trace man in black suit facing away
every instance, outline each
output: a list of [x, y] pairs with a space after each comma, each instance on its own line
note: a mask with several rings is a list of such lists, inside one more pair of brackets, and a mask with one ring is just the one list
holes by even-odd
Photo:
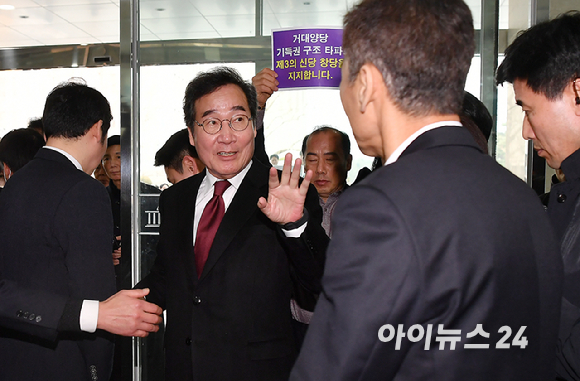
[[[293, 278], [312, 292], [318, 291], [327, 239], [321, 224], [321, 211], [314, 187], [308, 187], [312, 172], [307, 173], [303, 182], [299, 184], [300, 159], [296, 159], [295, 170], [291, 173], [291, 155], [287, 156], [280, 181], [276, 170], [253, 160], [255, 135], [256, 95], [254, 87], [243, 80], [235, 70], [222, 67], [199, 75], [188, 84], [184, 100], [185, 121], [189, 129], [190, 139], [206, 169], [199, 174], [179, 182], [163, 192], [160, 199], [161, 227], [156, 261], [151, 272], [139, 285], [152, 289], [147, 299], [166, 309], [167, 323], [165, 336], [166, 380], [259, 381], [287, 380], [296, 352], [291, 323], [290, 298]], [[213, 239], [202, 227], [207, 226], [205, 217], [214, 201], [220, 206], [222, 219]]]
[[[112, 364], [113, 344], [108, 334], [100, 330], [91, 335], [98, 328], [107, 328], [118, 333], [128, 332], [104, 325], [101, 307], [115, 297], [101, 303], [115, 292], [114, 272], [110, 254], [112, 227], [110, 204], [106, 191], [90, 174], [98, 164], [105, 150], [105, 141], [112, 117], [107, 100], [97, 90], [75, 83], [69, 83], [57, 87], [47, 97], [43, 117], [47, 142], [30, 163], [18, 171], [4, 189], [0, 203], [0, 266], [2, 301], [1, 305], [0, 354], [1, 379], [6, 380], [41, 379], [54, 380], [85, 380], [108, 379]], [[4, 317], [18, 305], [22, 306], [11, 319]], [[138, 294], [142, 297], [146, 292], [136, 291], [123, 296]], [[153, 314], [152, 327], [160, 318]]]
[[547, 218], [536, 195], [522, 182], [481, 151], [468, 131], [459, 124], [465, 80], [474, 51], [474, 33], [470, 10], [462, 0], [364, 0], [345, 16], [344, 38], [345, 63], [342, 68], [341, 99], [359, 146], [367, 156], [380, 156], [385, 164], [342, 196], [332, 217], [333, 238], [329, 247], [322, 285], [323, 289], [301, 351], [290, 380], [427, 380], [432, 381], [553, 380], [562, 266]]

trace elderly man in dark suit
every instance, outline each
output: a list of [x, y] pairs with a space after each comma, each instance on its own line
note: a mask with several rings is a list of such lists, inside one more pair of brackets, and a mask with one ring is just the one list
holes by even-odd
[[[206, 168], [199, 174], [181, 181], [162, 193], [160, 201], [161, 223], [157, 260], [151, 272], [140, 285], [152, 288], [149, 299], [167, 310], [167, 325], [165, 337], [166, 359], [166, 380], [270, 380], [286, 380], [296, 355], [291, 322], [290, 300], [293, 279], [313, 291], [318, 291], [327, 239], [321, 225], [321, 213], [315, 190], [309, 183], [312, 173], [308, 172], [300, 185], [299, 178], [300, 159], [296, 159], [295, 170], [291, 173], [291, 154], [287, 157], [280, 181], [276, 169], [267, 167], [252, 158], [254, 153], [256, 94], [254, 87], [243, 80], [233, 69], [220, 68], [198, 75], [187, 87], [184, 102], [185, 121], [189, 128], [190, 138]], [[217, 207], [211, 213], [218, 222], [214, 224], [206, 218], [213, 205]]]
[[[2, 245], [0, 256], [0, 323], [0, 367], [2, 380], [44, 379], [49, 380], [85, 380], [108, 379], [112, 364], [113, 344], [106, 332], [100, 330], [91, 335], [97, 328], [112, 328], [103, 324], [101, 308], [105, 300], [115, 292], [115, 279], [110, 254], [112, 231], [112, 219], [109, 200], [105, 189], [90, 175], [99, 162], [104, 152], [107, 133], [112, 118], [108, 102], [98, 91], [83, 85], [68, 83], [55, 88], [48, 96], [43, 116], [47, 145], [38, 152], [34, 159], [15, 174], [5, 188], [0, 201], [0, 241]], [[146, 292], [136, 291], [122, 295], [144, 296]], [[153, 314], [152, 327], [160, 318]], [[117, 308], [128, 310], [117, 304]]]
[[346, 60], [342, 68], [341, 99], [361, 151], [370, 156], [380, 156], [385, 164], [340, 198], [332, 220], [334, 235], [329, 247], [322, 285], [323, 289], [301, 351], [290, 380], [431, 380], [493, 381], [504, 380], [548, 380], [554, 378], [555, 350], [561, 289], [562, 266], [547, 217], [536, 195], [523, 183], [479, 149], [469, 132], [459, 124], [465, 79], [474, 53], [474, 33], [470, 10], [462, 0], [364, 0], [346, 15], [343, 42]]

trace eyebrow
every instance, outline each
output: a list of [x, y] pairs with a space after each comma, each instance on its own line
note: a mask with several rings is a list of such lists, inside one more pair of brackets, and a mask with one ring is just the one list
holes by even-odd
[[523, 107], [523, 102], [520, 100], [516, 100], [516, 105], [521, 106], [519, 107]]
[[[229, 110], [232, 111], [246, 111], [246, 110], [243, 106], [239, 105], [238, 106], [234, 106]], [[217, 112], [217, 110], [213, 109], [205, 111], [202, 115], [202, 118], [210, 114]]]
[[[330, 156], [337, 157], [339, 156], [336, 152], [330, 151], [332, 152], [326, 152], [322, 155], [325, 156]], [[313, 152], [307, 152], [306, 156], [310, 156], [309, 155], [313, 156], [317, 156], [317, 154]]]

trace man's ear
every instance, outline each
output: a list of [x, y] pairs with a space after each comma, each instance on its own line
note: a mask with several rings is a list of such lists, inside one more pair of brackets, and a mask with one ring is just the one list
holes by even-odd
[[375, 74], [378, 70], [374, 65], [369, 63], [364, 63], [358, 73], [356, 81], [358, 81], [359, 88], [358, 89], [358, 100], [361, 114], [365, 112], [369, 104], [372, 100], [373, 93], [376, 80]]
[[187, 128], [188, 131], [189, 141], [192, 146], [195, 146], [195, 142], [194, 141], [192, 132], [192, 128], [187, 127], [189, 128]]
[[575, 112], [576, 116], [580, 116], [580, 78], [576, 78], [571, 84], [574, 98], [575, 110]]
[[101, 130], [103, 122], [104, 121], [100, 120], [94, 124], [90, 129], [89, 132], [90, 136], [96, 138], [99, 143], [103, 142], [102, 129]]
[[192, 174], [193, 175], [198, 174], [201, 170], [198, 165], [198, 164], [195, 159], [191, 156], [187, 155], [186, 154], [182, 160], [182, 166], [183, 170], [188, 172]]
[[3, 163], [4, 167], [4, 176], [7, 181], [13, 174], [13, 172], [10, 167], [7, 163]]
[[353, 160], [352, 154], [349, 154], [347, 158], [347, 164], [346, 168], [347, 172], [351, 170], [352, 164], [352, 158]]

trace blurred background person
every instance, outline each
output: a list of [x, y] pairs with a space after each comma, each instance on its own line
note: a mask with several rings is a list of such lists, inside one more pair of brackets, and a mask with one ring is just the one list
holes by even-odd
[[30, 120], [28, 125], [27, 128], [31, 129], [39, 133], [43, 138], [46, 142], [46, 137], [44, 133], [44, 127], [43, 123], [42, 118], [35, 118]]
[[315, 186], [319, 196], [319, 203], [323, 210], [323, 221], [322, 225], [329, 237], [331, 237], [331, 216], [339, 197], [348, 186], [346, 181], [348, 172], [351, 168], [352, 160], [352, 156], [350, 153], [350, 140], [347, 134], [332, 127], [328, 126], [319, 126], [310, 134], [305, 136], [301, 150], [301, 154], [304, 164], [304, 171], [313, 170], [312, 184]]
[[10, 179], [14, 174], [31, 160], [32, 160], [40, 148], [42, 148], [45, 144], [44, 138], [33, 129], [22, 128], [10, 132], [4, 136], [0, 142], [0, 161], [4, 169], [2, 178], [6, 181]]
[[190, 143], [187, 128], [174, 133], [157, 152], [155, 156], [155, 166], [163, 166], [168, 180], [171, 184], [175, 184], [200, 172], [206, 167], [200, 160], [196, 150]]
[[101, 162], [97, 167], [93, 173], [93, 177], [103, 184], [105, 187], [109, 187], [110, 180]]

